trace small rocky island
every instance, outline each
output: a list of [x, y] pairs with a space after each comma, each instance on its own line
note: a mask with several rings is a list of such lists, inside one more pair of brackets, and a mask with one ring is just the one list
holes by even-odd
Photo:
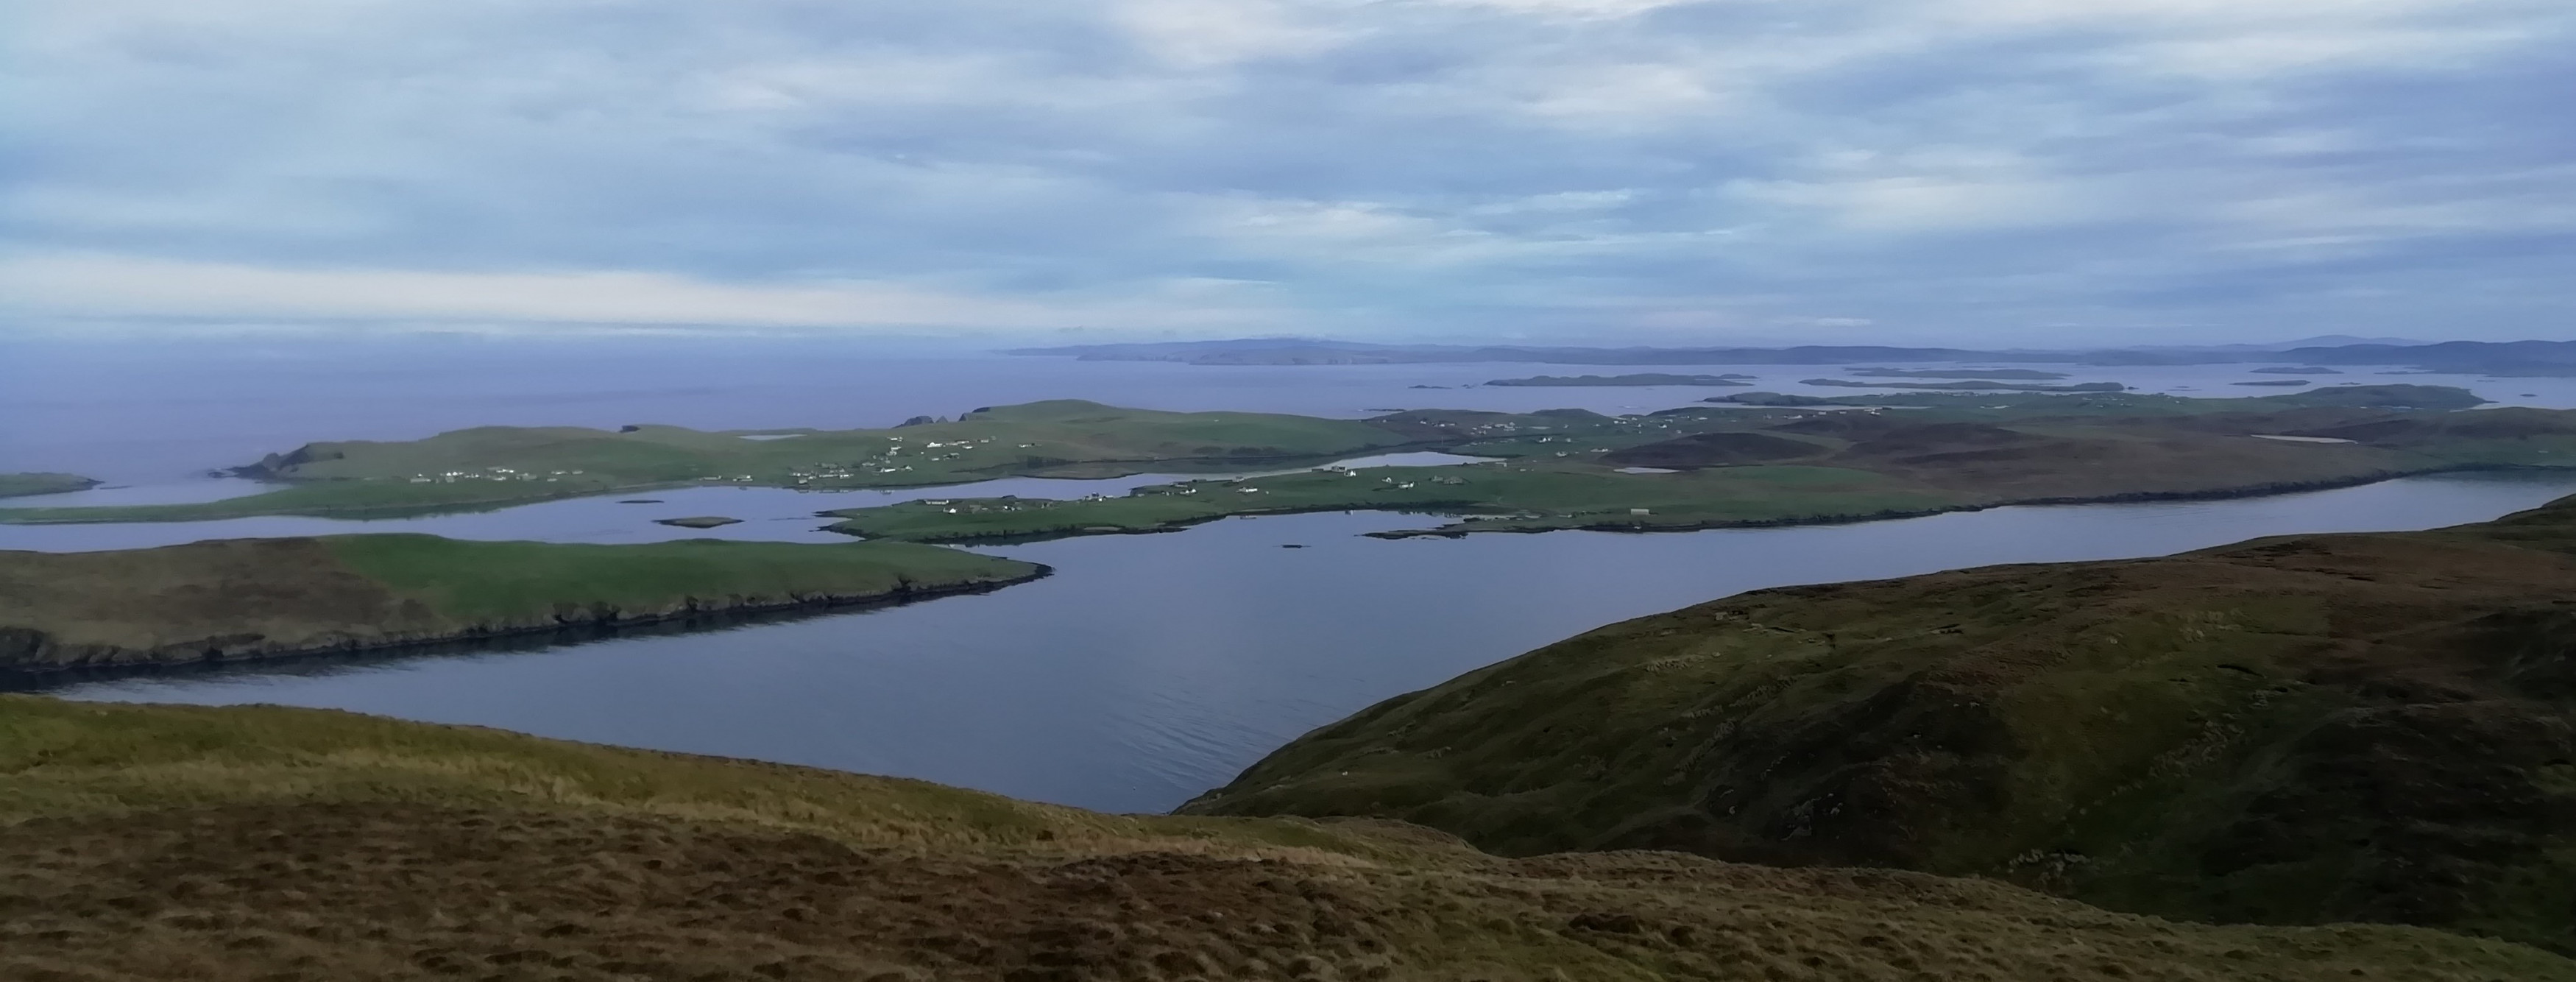
[[654, 523], [676, 527], [694, 529], [708, 529], [742, 523], [741, 519], [722, 516], [692, 516], [678, 518], [656, 519]]
[[0, 498], [66, 493], [85, 490], [98, 486], [101, 482], [90, 478], [64, 473], [0, 473]]

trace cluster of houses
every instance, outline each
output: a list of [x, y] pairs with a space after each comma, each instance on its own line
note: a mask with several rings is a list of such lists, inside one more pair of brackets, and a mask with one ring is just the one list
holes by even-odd
[[[850, 463], [822, 463], [789, 469], [788, 476], [792, 484], [799, 487], [809, 486], [816, 482], [844, 481], [866, 475], [895, 474], [914, 470], [914, 464], [897, 462], [909, 449], [915, 458], [925, 463], [958, 459], [966, 452], [992, 442], [992, 438], [927, 441], [907, 446], [903, 437], [890, 437], [890, 446], [873, 457]], [[1037, 446], [1031, 442], [1017, 445], [1023, 449]]]
[[513, 468], [496, 466], [473, 471], [447, 471], [434, 474], [416, 474], [408, 478], [408, 483], [451, 483], [470, 480], [515, 481], [559, 481], [562, 477], [583, 475], [584, 471], [579, 469], [553, 470], [543, 474], [533, 471], [523, 471]]

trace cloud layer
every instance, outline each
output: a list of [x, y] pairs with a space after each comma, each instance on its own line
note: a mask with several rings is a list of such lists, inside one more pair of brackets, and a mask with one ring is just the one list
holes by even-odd
[[2576, 130], [2560, 103], [2576, 86], [2576, 10], [2560, 0], [1182, 0], [903, 4], [842, 0], [231, 0], [25, 0], [1, 23], [0, 311], [21, 328], [137, 317], [727, 325], [762, 328], [1230, 334], [1279, 331], [1359, 337], [1978, 339], [1999, 343], [2218, 340], [2339, 332], [2444, 337], [2568, 336], [2576, 254]]

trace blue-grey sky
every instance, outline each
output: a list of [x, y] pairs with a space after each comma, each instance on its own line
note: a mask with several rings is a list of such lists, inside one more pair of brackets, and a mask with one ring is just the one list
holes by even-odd
[[2050, 344], [2269, 340], [2332, 333], [2439, 338], [2576, 337], [2576, 4], [2551, 0], [966, 0], [905, 4], [852, 0], [14, 0], [0, 24], [0, 331], [127, 333], [261, 326], [330, 331], [650, 328], [1085, 338], [1300, 334], [1354, 338], [1689, 342], [1806, 340]]

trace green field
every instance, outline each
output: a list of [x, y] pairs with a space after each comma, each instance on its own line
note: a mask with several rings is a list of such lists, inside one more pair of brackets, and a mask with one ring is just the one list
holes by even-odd
[[1766, 864], [1889, 867], [2003, 879], [2110, 907], [2196, 920], [2316, 923], [2370, 919], [2440, 926], [2576, 952], [2568, 909], [2576, 894], [2576, 659], [2576, 497], [2492, 523], [2424, 533], [2285, 537], [2149, 560], [1984, 568], [1885, 581], [1763, 590], [1603, 628], [1371, 708], [1300, 738], [1183, 810], [1203, 814], [1384, 817], [1431, 825], [1503, 854], [1661, 848]]
[[576, 627], [607, 627], [727, 613], [918, 597], [1002, 585], [1042, 574], [1036, 565], [941, 548], [900, 543], [795, 544], [701, 540], [629, 545], [463, 541], [410, 533], [278, 539], [220, 540], [153, 549], [76, 553], [0, 552], [0, 671], [254, 658], [463, 639]]
[[0, 473], [0, 498], [53, 494], [84, 490], [95, 486], [100, 482], [76, 475], [59, 473]]
[[1992, 882], [1872, 870], [1771, 870], [1666, 853], [1500, 859], [1428, 830], [1396, 823], [1105, 815], [912, 781], [581, 744], [315, 710], [111, 705], [0, 695], [0, 978], [31, 979], [717, 980], [1099, 980], [1288, 979], [1423, 982], [2004, 979], [2338, 982], [2570, 982], [2576, 963], [2529, 947], [2412, 928], [2214, 926], [2111, 913]]

